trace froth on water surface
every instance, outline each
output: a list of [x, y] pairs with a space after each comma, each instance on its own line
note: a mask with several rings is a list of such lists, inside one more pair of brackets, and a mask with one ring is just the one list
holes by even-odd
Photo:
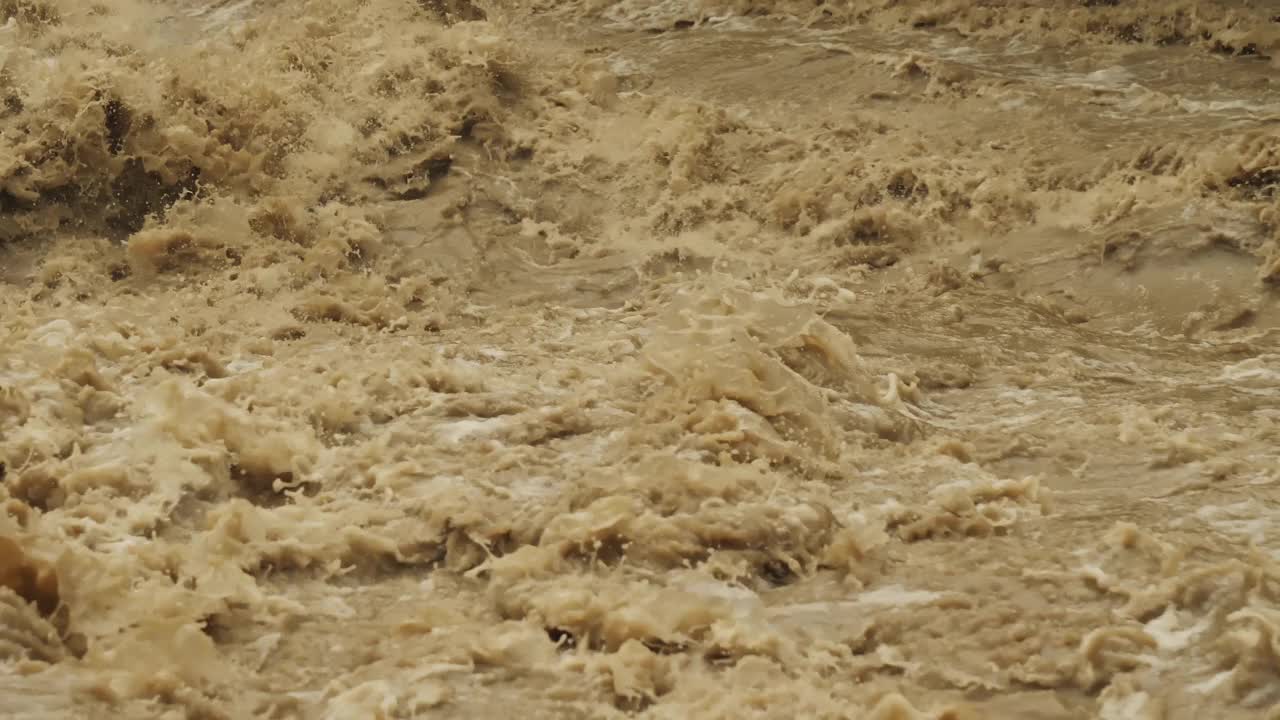
[[718, 2], [388, 0], [273, 2], [0, 0], [0, 709], [6, 717], [247, 718], [539, 718], [1280, 718], [1280, 567], [1274, 522], [1280, 454], [1280, 85], [1280, 16], [1265, 2]]

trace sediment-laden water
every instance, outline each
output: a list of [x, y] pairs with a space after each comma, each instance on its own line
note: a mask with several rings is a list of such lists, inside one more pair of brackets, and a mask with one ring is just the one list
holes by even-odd
[[1001, 0], [804, 2], [351, 0], [0, 0], [0, 711], [13, 718], [560, 718], [1179, 719], [1280, 717], [1280, 309], [1280, 10], [1267, 2]]

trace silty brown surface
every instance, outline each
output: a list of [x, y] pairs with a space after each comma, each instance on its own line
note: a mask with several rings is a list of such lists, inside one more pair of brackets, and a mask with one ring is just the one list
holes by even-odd
[[676, 2], [467, 3], [463, 0], [147, 1], [0, 0], [0, 707], [8, 718], [272, 718], [1044, 718], [1280, 718], [1280, 561], [1275, 530], [1280, 432], [1280, 17], [1263, 2]]

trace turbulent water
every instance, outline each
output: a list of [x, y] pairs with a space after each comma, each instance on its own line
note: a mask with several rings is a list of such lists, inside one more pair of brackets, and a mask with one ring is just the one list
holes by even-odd
[[751, 718], [1224, 720], [1280, 716], [1280, 5], [1265, 0], [1065, 0], [587, 0], [471, 3], [466, 0], [0, 0], [0, 715], [16, 718]]

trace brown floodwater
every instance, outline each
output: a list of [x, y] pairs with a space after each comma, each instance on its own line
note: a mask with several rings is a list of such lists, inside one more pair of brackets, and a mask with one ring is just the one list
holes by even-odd
[[1248, 0], [991, 1], [609, 0], [297, 0], [0, 0], [0, 715], [18, 718], [608, 718], [1129, 719], [1280, 718], [1280, 9]]

